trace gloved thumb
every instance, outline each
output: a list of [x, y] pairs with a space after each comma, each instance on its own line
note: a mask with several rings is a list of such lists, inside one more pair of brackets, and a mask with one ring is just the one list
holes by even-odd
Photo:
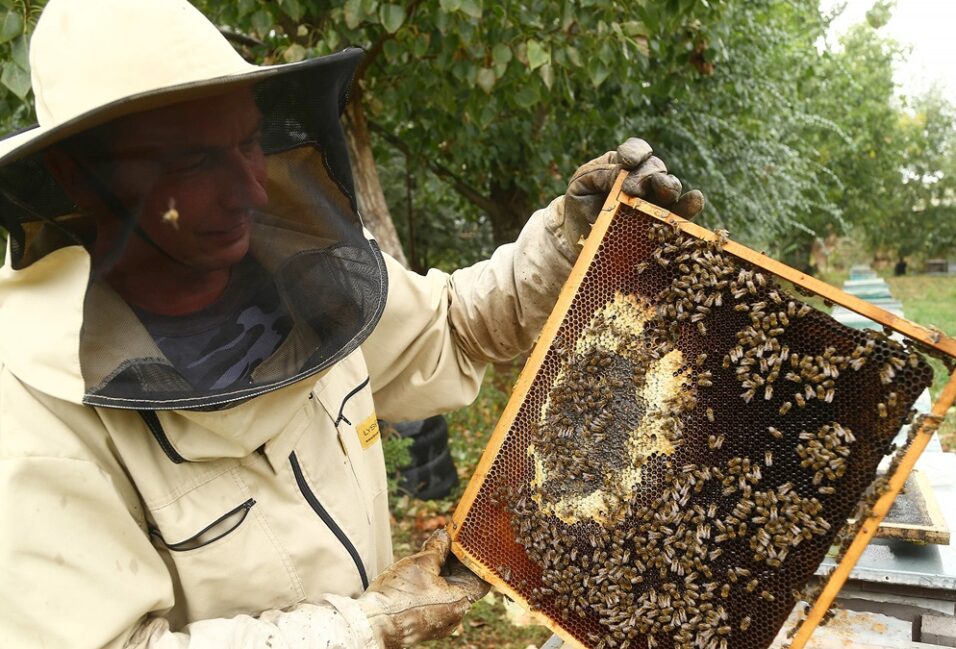
[[423, 544], [420, 555], [421, 567], [436, 575], [440, 574], [449, 552], [451, 545], [451, 537], [445, 529], [439, 529], [432, 533]]
[[472, 603], [476, 602], [487, 594], [490, 589], [490, 585], [484, 581], [452, 555], [446, 563], [443, 576], [448, 584], [454, 587]]

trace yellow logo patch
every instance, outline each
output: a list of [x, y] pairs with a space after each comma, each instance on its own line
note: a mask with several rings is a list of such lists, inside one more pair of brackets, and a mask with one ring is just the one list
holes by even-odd
[[358, 424], [356, 428], [360, 443], [363, 449], [367, 449], [379, 439], [380, 435], [380, 429], [376, 415], [374, 413], [363, 421]]

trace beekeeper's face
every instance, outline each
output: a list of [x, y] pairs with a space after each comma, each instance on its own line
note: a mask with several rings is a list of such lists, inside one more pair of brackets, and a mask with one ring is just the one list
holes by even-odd
[[[196, 270], [220, 270], [231, 267], [245, 256], [249, 248], [252, 213], [267, 204], [265, 158], [259, 142], [261, 116], [250, 90], [243, 89], [224, 95], [188, 102], [133, 116], [119, 122], [112, 134], [110, 189], [131, 212], [138, 215], [139, 226], [165, 254]], [[127, 243], [127, 260], [138, 251], [147, 257], [156, 252], [134, 235]]]

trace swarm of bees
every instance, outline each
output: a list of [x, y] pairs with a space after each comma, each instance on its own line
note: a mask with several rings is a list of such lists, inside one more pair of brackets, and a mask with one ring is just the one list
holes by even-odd
[[[796, 602], [816, 597], [807, 584], [832, 543], [848, 544], [847, 518], [865, 512], [884, 486], [874, 480], [877, 465], [933, 373], [920, 354], [878, 332], [849, 330], [810, 306], [768, 274], [724, 252], [725, 232], [709, 243], [647, 217], [619, 218], [621, 232], [606, 238], [557, 335], [549, 341], [549, 353], [457, 539], [534, 607], [588, 647], [669, 647], [715, 649], [768, 647]], [[505, 519], [510, 539], [490, 540], [479, 521]], [[602, 272], [602, 263], [620, 269], [624, 258], [630, 262], [628, 273]]]

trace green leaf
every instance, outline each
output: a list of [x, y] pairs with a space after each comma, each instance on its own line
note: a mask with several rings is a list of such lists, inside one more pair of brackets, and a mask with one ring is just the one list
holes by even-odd
[[344, 18], [346, 25], [349, 29], [354, 29], [358, 27], [361, 22], [363, 17], [362, 10], [362, 0], [346, 0], [344, 7]]
[[462, 0], [440, 0], [439, 5], [442, 11], [446, 13], [452, 13], [457, 11], [461, 8], [461, 4]]
[[538, 83], [524, 83], [518, 91], [514, 95], [514, 102], [520, 107], [526, 109], [531, 107], [538, 103], [540, 97]]
[[338, 48], [341, 38], [340, 34], [336, 31], [331, 29], [327, 29], [323, 34], [323, 39], [327, 45], [330, 51], [334, 51]]
[[519, 42], [513, 50], [516, 59], [524, 65], [528, 65], [527, 50], [527, 45], [523, 42]]
[[266, 36], [273, 27], [274, 23], [270, 12], [263, 9], [254, 13], [251, 19], [252, 24], [257, 33], [261, 36]]
[[283, 53], [283, 59], [288, 63], [292, 63], [304, 60], [306, 57], [306, 50], [301, 44], [294, 43], [287, 48]]
[[498, 116], [498, 109], [493, 99], [485, 102], [481, 112], [478, 117], [477, 123], [482, 128], [486, 128], [490, 126]]
[[494, 70], [490, 68], [481, 68], [478, 73], [477, 78], [477, 85], [486, 93], [490, 94], [493, 89], [496, 82], [496, 74]]
[[12, 59], [15, 62], [23, 69], [29, 72], [30, 70], [28, 37], [25, 34], [14, 41], [11, 49]]
[[553, 67], [550, 63], [546, 63], [539, 69], [539, 73], [547, 89], [551, 89], [555, 79], [554, 71]]
[[402, 6], [394, 4], [385, 4], [380, 7], [379, 12], [380, 20], [387, 32], [391, 34], [396, 32], [404, 22], [406, 18], [406, 14], [405, 10]]
[[465, 81], [469, 87], [473, 87], [476, 85], [479, 68], [469, 61], [465, 70]]
[[29, 92], [31, 87], [31, 80], [30, 73], [12, 61], [8, 61], [3, 66], [3, 71], [0, 77], [0, 82], [21, 99], [24, 99]]
[[0, 27], [0, 43], [4, 43], [22, 34], [23, 30], [23, 22], [19, 13], [15, 10], [8, 11]]
[[383, 52], [387, 61], [391, 63], [400, 60], [402, 53], [402, 46], [394, 39], [388, 39], [383, 46]]
[[593, 57], [589, 60], [588, 67], [588, 74], [592, 84], [595, 87], [599, 87], [607, 78], [610, 74], [610, 71], [605, 63], [598, 57]]
[[255, 7], [255, 0], [238, 0], [236, 6], [237, 14], [241, 17], [246, 15], [250, 13]]
[[435, 17], [435, 26], [439, 31], [440, 33], [445, 34], [450, 24], [449, 14], [445, 12], [438, 12]]
[[462, 0], [460, 8], [463, 13], [473, 18], [481, 18], [483, 10], [482, 4], [482, 0]]
[[632, 37], [645, 37], [649, 36], [649, 32], [646, 26], [642, 23], [638, 21], [625, 21], [622, 25], [624, 33]]
[[572, 46], [565, 47], [565, 53], [568, 59], [571, 63], [577, 67], [583, 67], [583, 61], [579, 51], [576, 47]]
[[575, 16], [573, 3], [568, 0], [565, 0], [562, 7], [561, 28], [564, 32], [575, 22], [576, 16]]
[[281, 4], [284, 12], [293, 20], [299, 22], [304, 14], [304, 9], [298, 0], [281, 0]]
[[457, 34], [463, 44], [467, 44], [472, 42], [472, 38], [476, 35], [476, 30], [473, 23], [459, 20]]
[[363, 0], [362, 5], [362, 13], [363, 17], [367, 19], [375, 16], [377, 12], [378, 4], [378, 0]]
[[413, 44], [413, 54], [417, 57], [422, 57], [427, 53], [430, 41], [430, 34], [423, 33], [418, 35]]
[[512, 60], [513, 56], [511, 49], [506, 44], [498, 43], [493, 47], [492, 56], [493, 61], [496, 65], [507, 64]]
[[551, 61], [550, 49], [544, 45], [537, 41], [532, 39], [527, 42], [527, 49], [528, 65], [530, 70], [534, 70]]

